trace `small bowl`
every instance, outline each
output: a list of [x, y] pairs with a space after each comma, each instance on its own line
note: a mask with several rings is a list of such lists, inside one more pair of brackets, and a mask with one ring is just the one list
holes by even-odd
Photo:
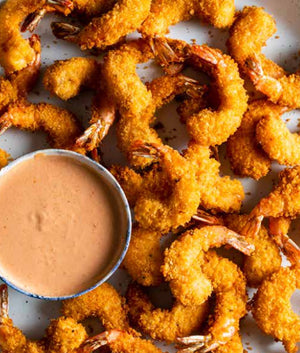
[[123, 227], [122, 231], [120, 233], [120, 243], [116, 252], [111, 258], [111, 263], [107, 266], [106, 270], [98, 281], [86, 290], [66, 296], [50, 297], [28, 292], [14, 284], [0, 274], [0, 279], [12, 288], [21, 293], [34, 298], [55, 301], [64, 300], [74, 298], [84, 294], [96, 288], [109, 279], [119, 267], [124, 258], [129, 246], [131, 235], [132, 224], [130, 208], [126, 197], [120, 185], [114, 177], [106, 168], [85, 156], [71, 151], [59, 149], [48, 149], [44, 150], [39, 150], [25, 155], [13, 161], [7, 166], [0, 170], [0, 177], [9, 172], [14, 167], [20, 163], [33, 158], [38, 154], [51, 155], [56, 155], [68, 157], [75, 160], [83, 165], [88, 167], [94, 171], [97, 175], [105, 181], [117, 203], [121, 214], [121, 219], [119, 220]]

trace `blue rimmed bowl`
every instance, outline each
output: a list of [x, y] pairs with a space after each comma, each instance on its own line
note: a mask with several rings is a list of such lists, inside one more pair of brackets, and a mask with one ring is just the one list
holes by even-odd
[[1, 267], [0, 270], [0, 279], [12, 288], [21, 293], [34, 298], [56, 301], [74, 298], [84, 294], [94, 289], [109, 279], [119, 267], [124, 258], [129, 246], [132, 226], [131, 211], [126, 197], [121, 187], [115, 178], [108, 170], [98, 163], [83, 155], [71, 151], [59, 149], [47, 149], [33, 152], [25, 155], [15, 160], [5, 167], [0, 172], [0, 177], [7, 173], [18, 164], [33, 158], [38, 154], [49, 155], [57, 155], [67, 157], [74, 160], [78, 163], [93, 170], [105, 183], [109, 189], [116, 205], [119, 211], [120, 219], [117, 220], [120, 227], [120, 232], [118, 232], [119, 240], [109, 263], [93, 285], [82, 291], [65, 296], [54, 297], [41, 295], [29, 292], [12, 282], [1, 273]]

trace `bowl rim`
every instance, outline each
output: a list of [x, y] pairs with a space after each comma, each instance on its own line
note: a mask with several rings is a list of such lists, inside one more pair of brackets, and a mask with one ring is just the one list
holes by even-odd
[[[73, 151], [61, 149], [44, 149], [28, 153], [17, 158], [4, 167], [0, 171], [0, 178], [16, 165], [39, 154], [54, 155], [60, 155], [70, 157], [80, 162], [81, 164], [90, 165], [97, 174], [103, 176], [110, 181], [109, 185], [113, 187], [119, 196], [124, 206], [124, 213], [126, 216], [125, 222], [127, 223], [124, 246], [119, 256], [112, 267], [107, 274], [90, 287], [84, 290], [74, 294], [63, 296], [49, 296], [32, 293], [21, 288], [11, 282], [1, 274], [1, 268], [0, 271], [0, 279], [11, 288], [29, 297], [38, 299], [52, 301], [58, 301], [76, 298], [89, 292], [96, 288], [108, 280], [120, 266], [126, 254], [129, 247], [131, 237], [132, 225], [132, 217], [130, 207], [127, 199], [125, 193], [116, 179], [108, 170], [99, 163], [84, 155]], [[99, 173], [100, 170], [103, 174]]]

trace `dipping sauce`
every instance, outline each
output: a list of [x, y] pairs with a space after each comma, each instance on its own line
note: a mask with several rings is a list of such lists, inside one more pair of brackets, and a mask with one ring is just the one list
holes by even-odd
[[39, 153], [32, 158], [22, 161], [0, 177], [0, 274], [13, 284], [28, 292], [44, 296], [52, 297], [73, 295], [89, 288], [99, 280], [116, 252], [119, 242], [120, 215], [111, 191], [104, 180], [91, 169], [72, 158], [64, 156]]

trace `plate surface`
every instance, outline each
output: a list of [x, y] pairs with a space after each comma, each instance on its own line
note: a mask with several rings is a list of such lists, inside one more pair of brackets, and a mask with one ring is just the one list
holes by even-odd
[[[269, 13], [273, 14], [277, 21], [278, 31], [274, 37], [268, 41], [264, 53], [288, 70], [294, 71], [299, 67], [300, 61], [299, 53], [300, 47], [300, 1], [294, 0], [236, 0], [237, 9], [241, 9], [247, 5], [264, 6]], [[28, 98], [32, 101], [37, 102], [44, 101], [56, 104], [73, 111], [86, 124], [90, 115], [89, 108], [92, 94], [86, 91], [79, 96], [67, 102], [63, 102], [50, 96], [43, 88], [41, 81], [45, 67], [60, 59], [65, 59], [75, 56], [89, 56], [91, 53], [83, 53], [74, 45], [58, 40], [53, 36], [49, 26], [55, 17], [51, 15], [44, 19], [40, 25], [37, 32], [42, 38], [42, 71], [40, 81]], [[43, 301], [25, 296], [10, 289], [9, 293], [10, 305], [10, 315], [15, 323], [19, 327], [31, 338], [40, 338], [48, 325], [50, 319], [59, 316], [60, 303]], [[200, 44], [205, 43], [211, 46], [226, 50], [225, 43], [228, 36], [228, 31], [220, 31], [202, 24], [196, 20], [181, 23], [171, 28], [169, 36], [173, 38], [183, 39], [189, 42], [194, 39]], [[32, 134], [10, 129], [0, 139], [0, 148], [6, 149], [14, 158], [35, 150], [48, 147], [43, 133]], [[241, 327], [245, 349], [257, 353], [277, 353], [284, 352], [283, 346], [279, 343], [274, 343], [273, 339], [262, 334], [249, 313], [241, 323]], [[164, 128], [159, 133], [171, 146], [181, 149], [187, 144], [187, 137], [184, 126], [176, 119], [176, 103], [171, 103], [158, 112], [159, 121], [163, 122]], [[283, 168], [274, 163], [272, 170], [269, 175], [258, 182], [247, 179], [242, 180], [247, 196], [243, 206], [244, 211], [250, 210], [262, 196], [266, 195], [272, 189], [272, 184], [276, 179], [278, 171]], [[104, 163], [108, 165], [115, 163], [126, 163], [116, 147], [116, 140], [113, 128], [112, 131], [103, 143]], [[152, 63], [139, 67], [141, 77], [147, 81], [159, 76], [162, 72]], [[120, 268], [110, 281], [121, 292], [125, 291], [129, 280], [125, 272]], [[284, 119], [289, 119], [288, 126], [292, 132], [297, 131], [300, 115], [297, 110], [288, 114], [284, 115]], [[300, 315], [300, 292], [299, 290], [292, 296], [292, 305], [297, 314]], [[291, 235], [294, 240], [300, 244], [299, 227], [300, 223], [295, 223]], [[154, 302], [164, 305], [168, 300], [165, 288], [161, 288], [162, 295], [156, 295], [160, 298]], [[232, 175], [225, 158], [222, 163], [222, 170], [224, 174]], [[159, 345], [164, 351], [175, 352], [172, 346]], [[222, 145], [221, 154], [225, 151]], [[254, 294], [251, 289], [249, 295]], [[175, 115], [175, 119], [169, 119]]]

